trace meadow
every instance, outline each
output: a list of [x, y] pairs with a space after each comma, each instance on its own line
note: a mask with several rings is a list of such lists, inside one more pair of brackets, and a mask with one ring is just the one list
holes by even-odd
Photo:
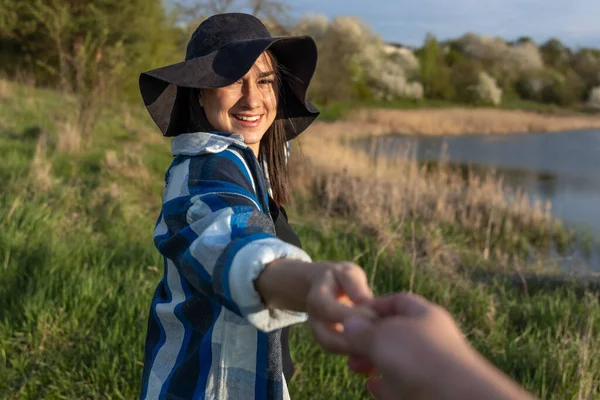
[[[0, 80], [0, 182], [0, 342], [0, 399], [135, 399], [138, 393], [148, 310], [153, 289], [162, 276], [162, 262], [152, 243], [152, 232], [159, 210], [164, 173], [170, 162], [169, 142], [161, 137], [142, 108], [116, 104], [104, 111], [90, 139], [82, 143], [71, 118], [72, 100], [56, 92]], [[416, 292], [448, 308], [475, 347], [493, 363], [543, 399], [600, 399], [600, 306], [595, 286], [557, 270], [557, 257], [572, 251], [574, 235], [552, 218], [549, 204], [532, 204], [522, 193], [515, 194], [517, 200], [508, 205], [501, 178], [464, 175], [443, 164], [430, 169], [415, 162], [397, 162], [374, 159], [352, 147], [352, 140], [376, 131], [376, 119], [361, 127], [346, 121], [316, 124], [293, 146], [292, 172], [296, 198], [289, 208], [291, 222], [313, 260], [352, 260], [364, 267], [377, 295], [402, 290]], [[344, 358], [325, 354], [315, 345], [306, 326], [292, 329], [291, 346], [297, 372], [289, 387], [294, 399], [367, 399], [363, 379], [347, 371]]]

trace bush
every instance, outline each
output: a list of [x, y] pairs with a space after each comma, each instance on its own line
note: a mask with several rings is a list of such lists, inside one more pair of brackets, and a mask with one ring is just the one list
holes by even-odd
[[516, 89], [522, 99], [531, 100], [564, 106], [572, 106], [582, 101], [585, 93], [585, 86], [583, 81], [579, 75], [573, 70], [568, 70], [565, 75], [561, 74], [554, 70], [549, 69], [536, 73], [523, 75], [516, 83]]
[[551, 70], [538, 71], [525, 73], [519, 76], [515, 83], [515, 88], [521, 99], [537, 101], [542, 101], [544, 89], [548, 86], [553, 85], [553, 82], [558, 79], [555, 72]]
[[592, 107], [600, 109], [600, 86], [593, 88], [590, 92], [588, 102], [588, 104]]
[[571, 106], [577, 104], [582, 100], [584, 92], [583, 89], [584, 88], [582, 79], [577, 73], [572, 70], [568, 70], [565, 76], [560, 75], [556, 75], [552, 81], [548, 85], [543, 88], [541, 96], [541, 101], [545, 103], [551, 103], [563, 106]]
[[478, 84], [473, 87], [472, 88], [476, 102], [482, 104], [486, 104], [497, 105], [501, 104], [503, 91], [497, 85], [495, 79], [483, 71], [479, 73]]
[[464, 60], [451, 67], [451, 80], [455, 94], [455, 99], [461, 102], [471, 103], [475, 103], [477, 99], [472, 88], [479, 84], [479, 77], [483, 69], [481, 62], [474, 60]]

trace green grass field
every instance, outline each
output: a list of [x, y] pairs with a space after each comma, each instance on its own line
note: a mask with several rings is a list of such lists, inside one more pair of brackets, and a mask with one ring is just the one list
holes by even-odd
[[[141, 362], [148, 310], [153, 290], [162, 275], [162, 262], [152, 243], [152, 232], [158, 212], [164, 171], [169, 163], [169, 143], [146, 139], [154, 129], [141, 109], [115, 109], [102, 115], [90, 149], [73, 155], [55, 151], [71, 106], [55, 92], [11, 85], [9, 94], [0, 99], [0, 181], [0, 316], [0, 399], [136, 399], [142, 368]], [[600, 307], [596, 294], [582, 293], [567, 285], [555, 290], [532, 287], [526, 292], [499, 278], [479, 285], [466, 272], [449, 274], [428, 267], [427, 259], [414, 264], [411, 255], [401, 248], [381, 252], [377, 238], [363, 234], [351, 220], [323, 220], [298, 206], [291, 209], [292, 222], [309, 254], [316, 260], [356, 260], [374, 279], [374, 289], [378, 294], [408, 289], [412, 280], [414, 291], [449, 308], [477, 349], [507, 373], [544, 399], [600, 399]], [[298, 371], [289, 388], [293, 399], [367, 399], [363, 379], [348, 372], [343, 358], [324, 354], [313, 342], [306, 327], [296, 327], [292, 335], [292, 353]], [[469, 236], [446, 229], [446, 242], [465, 251], [469, 265], [482, 268], [487, 264], [476, 254], [468, 253]], [[49, 135], [45, 147], [40, 138]]]

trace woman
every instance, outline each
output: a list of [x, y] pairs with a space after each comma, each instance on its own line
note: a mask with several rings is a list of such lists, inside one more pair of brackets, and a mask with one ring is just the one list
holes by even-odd
[[349, 345], [341, 333], [340, 324], [356, 312], [351, 305], [370, 299], [372, 295], [362, 269], [351, 263], [312, 262], [288, 224], [282, 206], [290, 198], [285, 145], [308, 127], [318, 115], [318, 110], [304, 98], [317, 61], [316, 45], [310, 37], [273, 38], [259, 20], [249, 15], [234, 13], [216, 15], [203, 22], [191, 37], [184, 62], [147, 72], [140, 75], [140, 90], [148, 111], [165, 136], [174, 136], [172, 147], [173, 161], [166, 174], [162, 210], [155, 229], [154, 242], [165, 261], [164, 277], [156, 289], [150, 312], [144, 362], [142, 398], [288, 399], [286, 380], [292, 375], [286, 336], [281, 336], [281, 329], [308, 319], [316, 341], [329, 352], [347, 353]]

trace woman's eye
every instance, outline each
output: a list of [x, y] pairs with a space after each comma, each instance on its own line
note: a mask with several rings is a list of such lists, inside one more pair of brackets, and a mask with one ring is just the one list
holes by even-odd
[[260, 84], [264, 84], [269, 85], [273, 84], [274, 81], [271, 79], [263, 79], [259, 81]]

